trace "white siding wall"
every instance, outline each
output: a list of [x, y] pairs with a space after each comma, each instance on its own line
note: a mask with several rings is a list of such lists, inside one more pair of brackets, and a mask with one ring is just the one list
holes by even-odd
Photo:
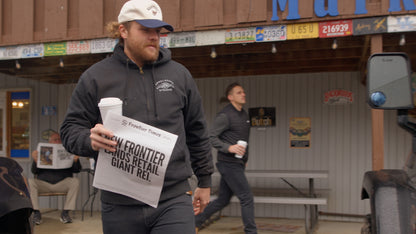
[[[356, 72], [341, 72], [337, 73], [323, 73], [217, 78], [197, 79], [196, 82], [200, 90], [209, 127], [221, 106], [219, 100], [228, 84], [234, 81], [240, 82], [246, 90], [247, 100], [246, 110], [250, 107], [276, 107], [276, 127], [268, 128], [252, 128], [250, 138], [250, 158], [247, 169], [278, 169], [291, 170], [304, 169], [329, 171], [329, 179], [316, 179], [316, 189], [328, 189], [328, 205], [320, 207], [321, 211], [350, 214], [369, 214], [369, 200], [360, 201], [361, 185], [364, 173], [371, 169], [371, 111], [366, 103], [365, 88], [360, 82], [360, 74]], [[49, 128], [58, 130], [66, 111], [74, 84], [56, 85], [0, 75], [0, 85], [1, 89], [16, 88], [30, 88], [32, 96], [32, 112], [31, 151], [35, 148], [40, 139], [40, 132]], [[411, 148], [411, 135], [396, 125], [396, 111], [385, 111], [385, 169], [401, 169]], [[289, 117], [310, 117], [312, 121], [312, 134], [311, 147], [307, 149], [293, 149], [289, 147]], [[283, 205], [256, 205], [256, 216], [301, 218], [304, 214], [303, 206]], [[337, 105], [323, 105], [323, 95], [327, 90], [344, 89], [354, 93], [354, 100], [353, 104]], [[88, 196], [87, 174], [84, 172], [76, 175], [81, 181], [81, 187], [76, 209], [80, 209]], [[249, 181], [253, 187], [288, 187], [279, 180], [253, 179]], [[53, 198], [41, 198], [41, 207], [62, 207], [62, 200]], [[41, 116], [42, 105], [57, 105], [57, 116]], [[222, 213], [226, 215], [240, 215], [239, 205], [230, 205]], [[19, 160], [23, 167], [27, 176], [32, 177], [29, 160]], [[293, 184], [302, 188], [307, 188], [307, 180], [289, 179]], [[94, 203], [94, 210], [100, 210], [98, 197]]]
[[[372, 168], [371, 143], [371, 111], [366, 102], [366, 89], [360, 82], [360, 74], [355, 72], [342, 72], [338, 73], [324, 73], [264, 76], [250, 77], [236, 77], [211, 79], [196, 79], [203, 101], [209, 127], [217, 112], [223, 106], [218, 103], [218, 98], [223, 95], [223, 91], [228, 84], [235, 81], [239, 82], [245, 89], [247, 96], [247, 104], [244, 108], [257, 107], [276, 107], [276, 127], [268, 128], [252, 128], [250, 139], [250, 157], [247, 168], [261, 170], [279, 169], [284, 170], [329, 170], [329, 178], [316, 180], [316, 189], [329, 189], [328, 195], [328, 205], [319, 207], [321, 211], [343, 214], [366, 214], [370, 212], [368, 200], [360, 201], [361, 185], [364, 173]], [[407, 156], [411, 149], [411, 139], [409, 134], [396, 125], [396, 111], [385, 111], [385, 168], [397, 169], [402, 167]], [[290, 117], [310, 117], [312, 121], [312, 132], [311, 147], [307, 149], [294, 149], [289, 147], [289, 121]], [[283, 205], [256, 205], [256, 216], [277, 217], [304, 217], [303, 206]], [[353, 104], [337, 105], [327, 105], [323, 103], [324, 92], [334, 89], [341, 89], [353, 92], [354, 100]], [[253, 187], [289, 187], [276, 178], [275, 180], [265, 179], [254, 179], [249, 181]], [[229, 205], [223, 213], [227, 215], [240, 215], [239, 205]], [[301, 188], [308, 188], [307, 180], [289, 179], [290, 182]]]

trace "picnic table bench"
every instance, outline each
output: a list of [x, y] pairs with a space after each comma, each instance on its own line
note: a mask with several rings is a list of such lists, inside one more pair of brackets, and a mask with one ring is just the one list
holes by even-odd
[[[291, 187], [292, 193], [286, 193], [282, 195], [278, 192], [269, 192], [274, 190], [272, 189], [263, 189], [253, 188], [254, 201], [255, 203], [278, 204], [282, 204], [305, 205], [305, 229], [308, 234], [313, 232], [318, 222], [318, 205], [327, 205], [327, 198], [317, 196], [314, 184], [314, 179], [323, 179], [328, 178], [328, 171], [304, 170], [246, 170], [246, 178], [270, 178], [274, 179], [278, 178]], [[307, 192], [303, 189], [298, 188], [288, 181], [287, 178], [293, 178], [308, 179], [308, 185]], [[230, 202], [239, 202], [238, 198], [233, 196]], [[220, 175], [217, 171], [212, 175], [215, 177], [219, 177]], [[211, 198], [213, 201], [216, 197], [216, 195], [212, 195]]]

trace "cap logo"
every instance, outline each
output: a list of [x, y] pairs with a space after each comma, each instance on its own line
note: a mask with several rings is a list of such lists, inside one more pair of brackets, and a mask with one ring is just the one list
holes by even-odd
[[150, 6], [150, 7], [146, 9], [150, 12], [151, 12], [152, 15], [155, 16], [157, 15], [158, 11], [156, 7], [154, 6]]

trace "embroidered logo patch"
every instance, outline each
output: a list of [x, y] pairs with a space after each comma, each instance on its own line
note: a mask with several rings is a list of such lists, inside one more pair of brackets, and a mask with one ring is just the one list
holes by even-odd
[[156, 82], [155, 86], [156, 88], [159, 92], [163, 92], [172, 91], [174, 88], [174, 83], [170, 80], [161, 80], [157, 82]]

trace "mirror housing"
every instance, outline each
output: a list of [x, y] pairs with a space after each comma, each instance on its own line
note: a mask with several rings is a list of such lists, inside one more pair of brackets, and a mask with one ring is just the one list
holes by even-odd
[[408, 57], [405, 53], [376, 53], [371, 55], [368, 61], [367, 68], [367, 84], [368, 102], [371, 107], [377, 109], [410, 109], [414, 108], [413, 100], [413, 96], [411, 84], [411, 76], [410, 63]]

